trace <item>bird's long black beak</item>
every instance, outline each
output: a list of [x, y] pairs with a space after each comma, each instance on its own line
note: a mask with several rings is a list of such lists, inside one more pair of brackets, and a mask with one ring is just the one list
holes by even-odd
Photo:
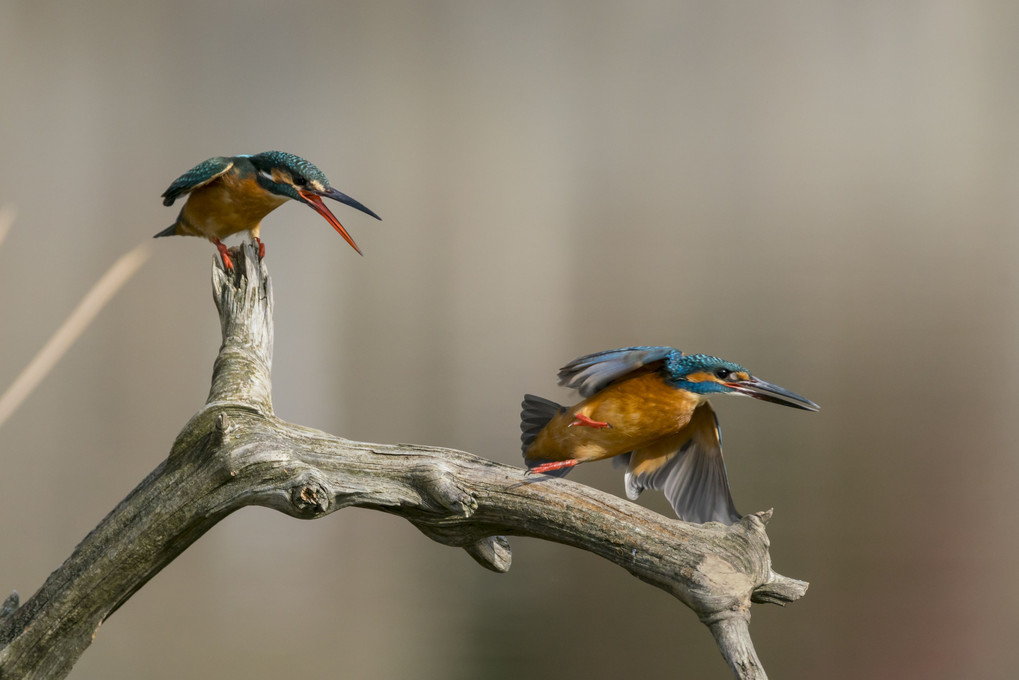
[[380, 217], [361, 203], [330, 186], [327, 190], [320, 192], [313, 190], [299, 189], [298, 193], [301, 199], [326, 219], [334, 228], [359, 254], [363, 254], [352, 238], [340, 222], [324, 204], [320, 197], [328, 197], [350, 206], [380, 220]]
[[339, 191], [333, 187], [329, 187], [327, 191], [323, 192], [321, 195], [332, 199], [352, 207], [381, 221], [381, 217], [355, 199]]
[[758, 399], [795, 408], [817, 412], [820, 407], [812, 401], [783, 388], [763, 380], [751, 376], [748, 380], [729, 383], [725, 383], [738, 393]]

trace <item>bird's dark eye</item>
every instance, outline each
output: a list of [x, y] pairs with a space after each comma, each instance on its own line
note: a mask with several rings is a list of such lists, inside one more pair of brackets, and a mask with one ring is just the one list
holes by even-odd
[[295, 175], [293, 178], [293, 183], [298, 186], [305, 186], [307, 183], [307, 179], [299, 175]]
[[730, 371], [724, 368], [717, 368], [715, 371], [715, 375], [721, 380], [727, 379], [730, 375]]

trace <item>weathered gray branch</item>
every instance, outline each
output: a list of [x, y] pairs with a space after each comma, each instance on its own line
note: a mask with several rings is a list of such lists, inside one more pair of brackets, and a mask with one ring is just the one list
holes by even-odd
[[226, 515], [246, 505], [268, 506], [298, 518], [316, 518], [349, 506], [372, 508], [402, 516], [435, 541], [463, 548], [484, 567], [501, 572], [510, 568], [511, 554], [505, 535], [532, 536], [581, 548], [613, 561], [637, 577], [668, 592], [693, 609], [711, 630], [736, 678], [766, 678], [748, 631], [751, 601], [783, 604], [803, 596], [808, 584], [778, 575], [772, 570], [764, 526], [771, 512], [749, 515], [733, 526], [691, 524], [669, 519], [617, 497], [570, 481], [525, 476], [524, 471], [454, 450], [412, 445], [389, 445], [355, 442], [279, 420], [272, 411], [270, 389], [272, 346], [272, 292], [268, 273], [247, 244], [235, 259], [236, 272], [213, 269], [214, 295], [221, 319], [224, 343], [217, 358], [208, 402], [182, 429], [168, 457], [85, 538], [31, 599], [19, 607], [13, 596], [0, 608], [0, 679], [65, 677], [106, 618], [159, 571]]

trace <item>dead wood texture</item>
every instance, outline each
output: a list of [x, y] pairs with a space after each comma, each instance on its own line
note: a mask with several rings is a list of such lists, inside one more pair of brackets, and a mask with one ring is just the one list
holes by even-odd
[[95, 636], [102, 622], [149, 580], [215, 524], [237, 509], [250, 505], [268, 506], [297, 518], [314, 519], [350, 506], [376, 509], [404, 517], [434, 541], [462, 548], [484, 567], [503, 573], [510, 568], [511, 555], [507, 535], [533, 536], [587, 550], [621, 566], [636, 577], [665, 591], [691, 608], [710, 629], [736, 678], [766, 678], [748, 632], [751, 602], [788, 603], [804, 595], [808, 584], [778, 575], [772, 570], [765, 526], [771, 511], [749, 515], [733, 526], [691, 524], [667, 518], [622, 499], [571, 481], [525, 476], [523, 470], [450, 449], [412, 445], [386, 445], [351, 441], [277, 419], [271, 406], [270, 373], [273, 339], [271, 281], [251, 246], [246, 244], [236, 256], [236, 271], [225, 271], [218, 262], [213, 270], [214, 296], [222, 324], [223, 343], [214, 367], [208, 401], [183, 428], [166, 459], [105, 517], [33, 596], [20, 606], [14, 594], [0, 606], [0, 679], [64, 678]]

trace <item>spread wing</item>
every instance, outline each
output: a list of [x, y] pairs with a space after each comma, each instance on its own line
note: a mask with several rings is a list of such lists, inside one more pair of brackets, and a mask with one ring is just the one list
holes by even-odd
[[214, 157], [203, 162], [194, 167], [175, 180], [162, 195], [164, 205], [169, 206], [179, 197], [207, 184], [232, 168], [234, 164], [233, 159], [226, 157]]
[[678, 349], [662, 346], [639, 346], [605, 351], [584, 356], [573, 360], [560, 370], [558, 376], [558, 385], [577, 389], [582, 397], [588, 397], [599, 391], [615, 380], [655, 362], [668, 358], [672, 353], [681, 354]]
[[727, 524], [735, 523], [741, 516], [734, 506], [729, 487], [722, 452], [720, 434], [716, 417], [710, 405], [706, 402], [695, 410], [691, 420], [677, 435], [631, 452], [625, 480], [627, 496], [634, 501], [644, 489], [662, 490], [680, 519], [696, 523], [715, 521]]

